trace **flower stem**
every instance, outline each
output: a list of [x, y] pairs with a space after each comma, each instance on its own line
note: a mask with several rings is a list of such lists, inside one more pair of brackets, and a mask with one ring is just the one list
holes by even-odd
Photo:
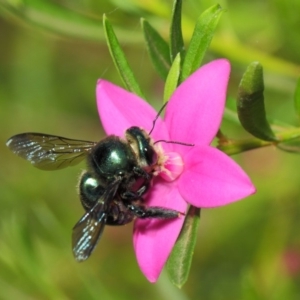
[[263, 141], [259, 139], [255, 138], [251, 139], [243, 140], [234, 140], [230, 139], [225, 142], [223, 141], [221, 145], [217, 145], [219, 146], [217, 148], [229, 155], [233, 155], [236, 154], [250, 150], [259, 148], [267, 146], [274, 144], [275, 143]]
[[233, 155], [250, 150], [268, 146], [272, 145], [276, 146], [277, 144], [291, 140], [300, 137], [300, 128], [293, 128], [295, 127], [282, 131], [276, 133], [276, 142], [265, 141], [257, 138], [252, 138], [240, 140], [228, 139], [223, 136], [218, 142], [217, 148], [229, 155]]

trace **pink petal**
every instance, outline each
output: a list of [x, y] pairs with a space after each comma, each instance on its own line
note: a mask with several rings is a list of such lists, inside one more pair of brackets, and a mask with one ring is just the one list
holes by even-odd
[[179, 179], [178, 185], [179, 191], [185, 200], [196, 207], [207, 208], [222, 206], [246, 197], [255, 192], [255, 188], [247, 175], [238, 164], [222, 152], [217, 149], [207, 146], [195, 146], [187, 155], [185, 158], [185, 170]]
[[[200, 145], [209, 145], [215, 136], [221, 122], [226, 98], [226, 92], [230, 71], [230, 65], [228, 61], [224, 59], [218, 59], [203, 66], [186, 79], [176, 90], [171, 97], [166, 109], [165, 119], [169, 132], [171, 140]], [[184, 153], [190, 150], [189, 147], [182, 147], [176, 147], [180, 153]]]
[[[98, 110], [103, 127], [108, 136], [112, 134], [119, 136], [123, 136], [126, 129], [132, 126], [137, 126], [142, 128], [149, 132], [153, 126], [153, 121], [157, 115], [157, 112], [146, 102], [138, 96], [123, 89], [107, 81], [100, 79], [97, 84], [96, 91], [97, 104]], [[154, 131], [151, 135], [155, 140], [162, 139], [168, 139], [168, 135], [167, 130], [161, 118], [158, 118], [156, 122]]]
[[[152, 219], [142, 220], [140, 219], [136, 220], [134, 228], [134, 246], [139, 266], [146, 277], [150, 282], [155, 282], [158, 278], [174, 245], [182, 227], [184, 220], [184, 216], [175, 219], [165, 220]], [[147, 206], [159, 206], [173, 209], [182, 212], [186, 212], [187, 205], [178, 192], [176, 188], [173, 187], [173, 184], [163, 183], [165, 184], [155, 184], [154, 191], [151, 192], [151, 204], [147, 204]]]

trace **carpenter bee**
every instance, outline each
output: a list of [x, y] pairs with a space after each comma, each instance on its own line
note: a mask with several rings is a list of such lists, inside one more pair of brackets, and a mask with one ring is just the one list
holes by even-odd
[[70, 139], [58, 136], [36, 133], [24, 133], [13, 136], [7, 142], [8, 148], [17, 155], [29, 161], [34, 166], [43, 170], [55, 170], [78, 164], [85, 158], [87, 162], [87, 170], [82, 175], [79, 181], [79, 195], [85, 213], [73, 228], [72, 239], [73, 254], [77, 261], [84, 261], [89, 257], [96, 246], [102, 234], [105, 225], [123, 225], [129, 223], [135, 218], [160, 218], [165, 219], [178, 217], [180, 212], [160, 207], [145, 207], [143, 197], [150, 187], [158, 157], [150, 136], [152, 129], [148, 135], [142, 128], [134, 126], [126, 130], [124, 139], [117, 136], [111, 135], [97, 143], [88, 141]]

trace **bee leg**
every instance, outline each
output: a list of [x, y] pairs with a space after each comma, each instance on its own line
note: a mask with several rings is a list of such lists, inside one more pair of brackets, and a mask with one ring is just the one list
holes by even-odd
[[134, 167], [133, 169], [133, 173], [139, 177], [140, 177], [144, 178], [146, 182], [149, 182], [151, 180], [152, 176], [152, 174], [151, 173], [147, 173], [146, 171], [139, 167]]
[[133, 173], [139, 178], [143, 178], [141, 185], [137, 191], [133, 191], [127, 190], [124, 192], [120, 194], [121, 198], [125, 200], [132, 201], [140, 199], [142, 200], [142, 195], [144, 195], [149, 188], [151, 183], [152, 178], [152, 174], [151, 173], [147, 173], [146, 171], [139, 167], [134, 167], [133, 169]]
[[131, 203], [124, 203], [127, 208], [137, 217], [142, 218], [156, 218], [165, 219], [176, 218], [183, 214], [177, 211], [160, 207], [146, 207], [139, 205], [135, 205]]
[[110, 205], [109, 208], [107, 212], [107, 216], [106, 225], [110, 225], [115, 226], [124, 225], [130, 222], [134, 219], [135, 215], [129, 210], [127, 208], [122, 202], [113, 201]]
[[125, 200], [136, 200], [141, 199], [141, 196], [145, 193], [148, 188], [148, 185], [143, 185], [140, 189], [135, 192], [129, 191], [125, 191], [125, 192], [121, 194], [121, 198]]

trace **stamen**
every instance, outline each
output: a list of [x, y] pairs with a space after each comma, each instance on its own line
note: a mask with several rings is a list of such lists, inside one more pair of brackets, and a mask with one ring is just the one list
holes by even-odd
[[184, 164], [182, 159], [181, 157], [178, 153], [174, 152], [165, 152], [160, 144], [159, 144], [155, 146], [158, 157], [158, 161], [154, 171], [154, 175], [157, 176], [161, 176], [164, 180], [169, 181], [173, 181], [179, 177], [182, 172], [184, 168]]
[[167, 152], [169, 153], [165, 153], [166, 161], [161, 167], [160, 173], [159, 174], [164, 180], [169, 181], [173, 181], [178, 178], [181, 174], [184, 168], [184, 164], [182, 159], [180, 155], [178, 153], [174, 152]]

